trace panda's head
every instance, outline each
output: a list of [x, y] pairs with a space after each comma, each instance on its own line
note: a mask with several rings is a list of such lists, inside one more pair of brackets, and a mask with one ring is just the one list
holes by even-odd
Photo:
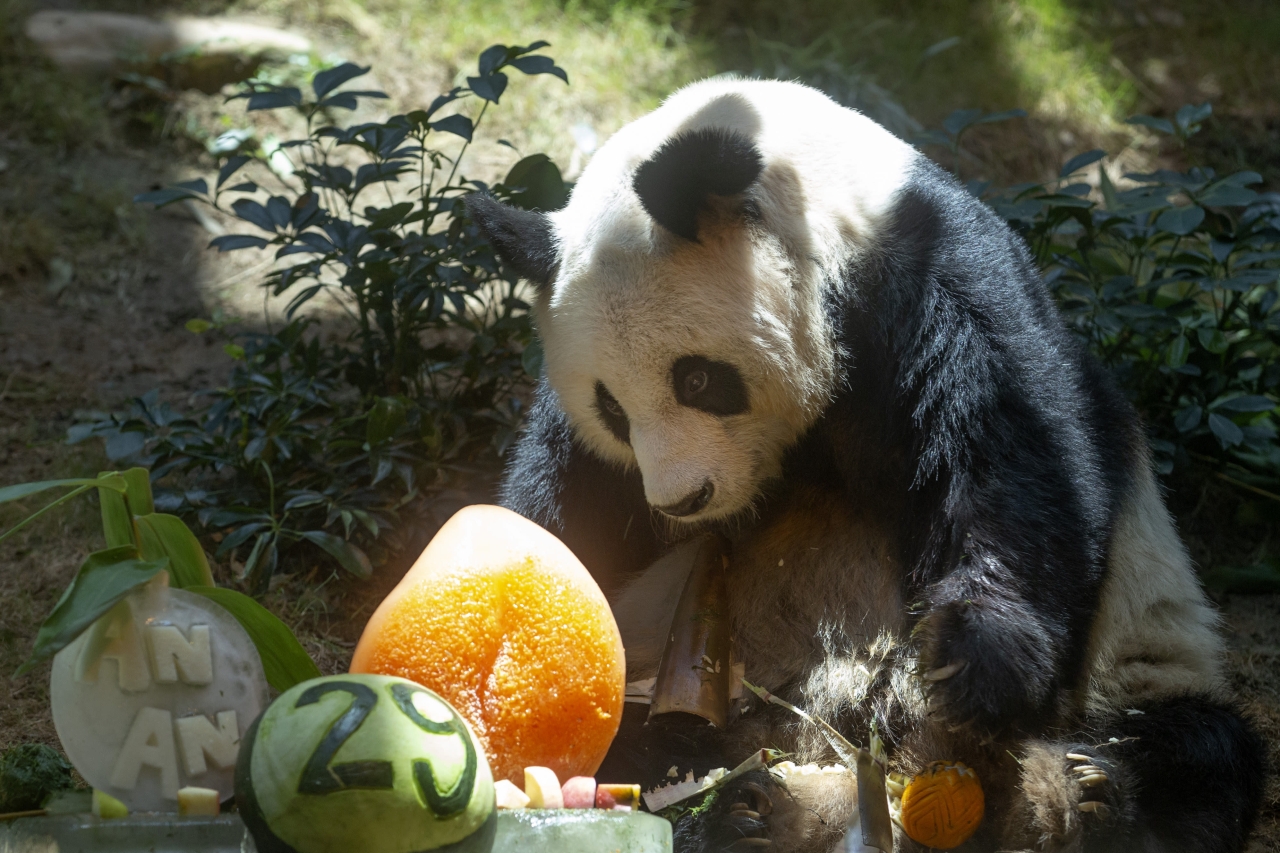
[[[853, 253], [867, 242], [890, 191], [901, 183], [903, 152], [881, 164], [889, 177], [858, 175], [868, 186], [852, 186], [848, 167], [812, 135], [825, 132], [848, 141], [849, 124], [885, 148], [879, 127], [803, 86], [755, 81], [711, 81], [682, 91], [653, 113], [625, 127], [597, 152], [563, 210], [548, 215], [518, 210], [481, 196], [468, 201], [471, 214], [501, 255], [537, 287], [534, 310], [544, 349], [546, 375], [581, 442], [603, 458], [641, 471], [647, 503], [671, 519], [693, 522], [725, 518], [750, 508], [765, 482], [780, 473], [783, 454], [826, 408], [834, 389], [838, 354], [827, 308]], [[826, 181], [842, 182], [845, 193], [832, 193]]]

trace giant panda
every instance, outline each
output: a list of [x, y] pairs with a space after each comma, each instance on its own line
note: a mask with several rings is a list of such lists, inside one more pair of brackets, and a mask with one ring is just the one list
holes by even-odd
[[[933, 760], [962, 761], [977, 771], [986, 792], [986, 818], [963, 850], [1239, 851], [1258, 808], [1264, 776], [1261, 742], [1230, 703], [1222, 674], [1224, 642], [1160, 494], [1137, 415], [1065, 329], [1021, 239], [953, 179], [871, 120], [798, 83], [717, 78], [681, 89], [656, 110], [621, 129], [595, 154], [562, 210], [544, 215], [473, 195], [468, 212], [501, 256], [537, 289], [533, 308], [545, 355], [543, 377], [503, 485], [503, 503], [561, 536], [606, 589], [623, 634], [630, 680], [654, 675], [696, 536], [714, 530], [731, 542], [727, 605], [747, 679], [822, 717], [862, 744], [873, 722], [888, 745], [891, 767], [910, 776]], [[784, 785], [763, 771], [743, 778], [676, 825], [677, 851], [828, 851], [839, 845], [857, 797], [848, 773], [813, 774]], [[781, 708], [757, 705], [723, 728], [684, 722], [623, 728], [607, 763], [656, 783], [669, 769], [730, 767], [761, 746], [783, 749], [797, 762], [833, 760], [824, 741]], [[897, 849], [917, 849], [898, 828]]]

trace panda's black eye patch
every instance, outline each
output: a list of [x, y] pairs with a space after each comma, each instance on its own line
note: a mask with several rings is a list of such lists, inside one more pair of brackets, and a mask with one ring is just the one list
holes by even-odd
[[746, 386], [737, 368], [730, 364], [711, 360], [695, 354], [677, 359], [672, 369], [673, 388], [679, 403], [719, 416], [728, 416], [745, 413], [749, 407], [749, 399]]
[[622, 442], [629, 444], [629, 421], [623, 408], [602, 382], [597, 381], [595, 385], [595, 406], [599, 417], [609, 431]]

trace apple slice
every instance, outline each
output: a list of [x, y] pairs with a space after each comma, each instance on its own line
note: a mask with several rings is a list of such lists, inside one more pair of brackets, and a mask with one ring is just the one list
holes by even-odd
[[530, 802], [530, 798], [510, 781], [502, 778], [494, 783], [497, 809], [521, 809], [527, 807]]
[[564, 807], [564, 802], [558, 777], [552, 769], [539, 766], [530, 766], [524, 768], [525, 776], [525, 793], [529, 798], [529, 808], [559, 809]]

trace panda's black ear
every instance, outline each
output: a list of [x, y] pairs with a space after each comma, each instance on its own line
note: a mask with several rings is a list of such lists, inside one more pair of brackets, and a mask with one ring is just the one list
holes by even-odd
[[500, 202], [486, 194], [476, 193], [466, 197], [467, 212], [488, 239], [502, 259], [541, 290], [550, 285], [557, 275], [558, 256], [551, 222], [545, 214], [521, 209]]
[[757, 180], [763, 168], [762, 156], [750, 138], [740, 133], [725, 129], [705, 128], [680, 133], [668, 140], [637, 169], [632, 185], [647, 213], [668, 231], [690, 240], [697, 240], [697, 217], [709, 194], [727, 196], [743, 192]]

